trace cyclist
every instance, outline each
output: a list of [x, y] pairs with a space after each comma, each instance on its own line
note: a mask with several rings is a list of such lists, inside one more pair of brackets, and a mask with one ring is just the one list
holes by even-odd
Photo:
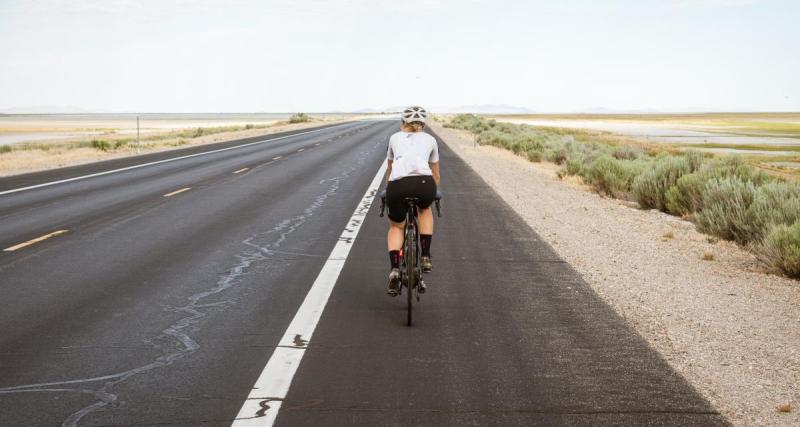
[[430, 251], [433, 231], [433, 216], [431, 205], [434, 201], [440, 180], [438, 146], [435, 138], [423, 131], [427, 117], [427, 111], [419, 106], [413, 106], [405, 109], [402, 114], [401, 130], [390, 137], [387, 155], [388, 171], [388, 181], [386, 187], [386, 204], [390, 223], [387, 240], [391, 269], [387, 286], [387, 293], [392, 296], [398, 296], [400, 288], [400, 273], [399, 269], [400, 253], [404, 237], [404, 225], [407, 209], [404, 198], [409, 197], [418, 197], [418, 224], [420, 236], [421, 256], [420, 263], [423, 271], [428, 272], [432, 270], [432, 264]]

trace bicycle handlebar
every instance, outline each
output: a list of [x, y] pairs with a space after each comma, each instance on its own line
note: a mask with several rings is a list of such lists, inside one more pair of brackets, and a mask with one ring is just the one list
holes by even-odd
[[[386, 206], [386, 194], [384, 189], [379, 195], [381, 200], [379, 217], [384, 217]], [[441, 217], [441, 204], [442, 194], [437, 189], [437, 194], [435, 200], [435, 205], [438, 217]]]

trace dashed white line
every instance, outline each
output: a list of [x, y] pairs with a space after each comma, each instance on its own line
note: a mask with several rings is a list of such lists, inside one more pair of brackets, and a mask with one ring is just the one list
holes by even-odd
[[238, 174], [246, 171], [249, 170], [249, 167], [244, 167], [246, 168], [243, 168], [233, 172], [233, 174]]
[[304, 148], [301, 148], [297, 150], [297, 152], [301, 152], [305, 150]]
[[273, 157], [272, 160], [278, 160], [282, 158], [284, 156], [275, 156], [277, 157]]
[[381, 166], [354, 212], [304, 300], [249, 394], [232, 425], [236, 427], [249, 426], [272, 426], [276, 418], [313, 333], [371, 205], [380, 185], [387, 166], [385, 161]]

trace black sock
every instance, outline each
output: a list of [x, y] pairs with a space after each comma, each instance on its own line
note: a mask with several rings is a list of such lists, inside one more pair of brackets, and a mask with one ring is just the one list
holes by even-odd
[[432, 235], [428, 234], [420, 234], [420, 240], [422, 256], [430, 256], [430, 250], [432, 239]]
[[393, 251], [389, 251], [389, 259], [390, 257], [391, 268], [399, 268], [400, 256], [400, 251], [398, 250], [391, 250]]

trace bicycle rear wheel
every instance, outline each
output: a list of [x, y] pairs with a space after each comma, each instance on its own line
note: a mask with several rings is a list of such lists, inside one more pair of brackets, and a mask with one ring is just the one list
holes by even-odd
[[417, 289], [417, 276], [416, 272], [417, 254], [416, 230], [414, 225], [407, 226], [407, 234], [405, 237], [404, 257], [406, 270], [407, 300], [407, 326], [411, 326], [413, 319], [413, 301], [416, 295]]

